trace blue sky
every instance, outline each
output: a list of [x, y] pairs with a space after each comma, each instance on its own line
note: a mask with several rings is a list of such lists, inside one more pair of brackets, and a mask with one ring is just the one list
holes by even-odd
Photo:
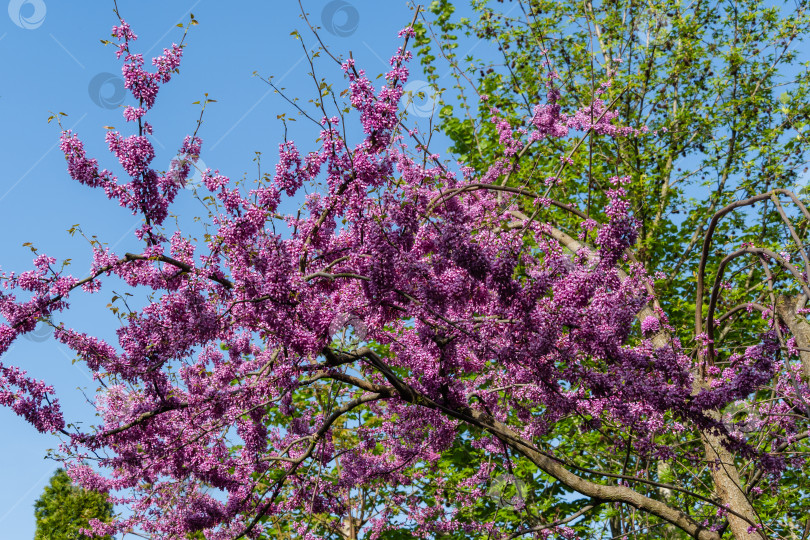
[[[71, 257], [71, 272], [78, 277], [86, 276], [91, 260], [90, 244], [78, 234], [72, 237], [65, 231], [75, 224], [119, 253], [141, 248], [132, 232], [140, 221], [97, 191], [70, 180], [58, 145], [59, 127], [46, 121], [52, 111], [67, 113], [62, 125], [79, 133], [90, 155], [99, 159], [100, 165], [118, 171], [104, 143], [105, 125], [128, 131], [121, 115], [121, 104], [127, 104], [113, 47], [102, 45], [116, 21], [111, 0], [78, 3], [47, 0], [11, 0], [7, 17], [0, 11], [0, 54], [4, 75], [0, 81], [0, 159], [4, 165], [0, 188], [0, 267], [4, 272], [30, 270], [33, 253], [21, 244], [28, 242], [60, 261]], [[180, 39], [183, 31], [175, 26], [193, 14], [200, 24], [190, 30], [179, 76], [162, 88], [149, 120], [155, 126], [156, 168], [167, 168], [186, 134], [193, 132], [203, 93], [218, 101], [208, 106], [200, 134], [204, 141], [202, 162], [234, 178], [255, 178], [254, 152], [263, 152], [263, 170], [271, 170], [284, 129], [276, 115], [295, 116], [293, 108], [253, 73], [274, 77], [275, 83], [306, 102], [315, 90], [300, 44], [289, 33], [298, 28], [309, 46], [314, 43], [295, 1], [247, 2], [119, 0], [120, 11], [139, 37], [134, 48], [148, 59]], [[336, 55], [347, 56], [349, 51], [373, 78], [388, 67], [387, 60], [401, 43], [396, 33], [410, 21], [413, 14], [404, 0], [302, 0], [305, 8]], [[32, 539], [34, 531], [33, 504], [57, 465], [44, 457], [48, 449], [58, 446], [56, 437], [40, 434], [5, 408], [0, 408], [3, 442], [0, 446], [0, 476], [4, 480], [0, 498], [0, 539]], [[19, 340], [1, 360], [6, 364], [17, 364], [55, 387], [68, 421], [94, 423], [93, 412], [81, 389], [92, 397], [96, 386], [82, 365], [72, 363], [72, 354], [45, 330]], [[97, 295], [74, 294], [70, 312], [56, 320], [116, 343], [113, 332], [118, 323], [104, 307], [117, 287], [109, 280]], [[290, 137], [311, 149], [317, 136], [312, 124], [290, 122]], [[198, 215], [202, 208], [189, 191], [182, 194], [172, 210], [181, 216]], [[343, 80], [336, 65], [323, 59], [315, 69], [340, 89]], [[415, 100], [417, 118], [430, 103]], [[422, 72], [414, 62], [412, 80], [418, 81]]]

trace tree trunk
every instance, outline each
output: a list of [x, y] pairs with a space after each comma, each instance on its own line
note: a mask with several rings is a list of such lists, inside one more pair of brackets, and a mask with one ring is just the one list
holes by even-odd
[[[749, 533], [748, 529], [754, 524], [760, 522], [749, 500], [741, 483], [738, 470], [734, 462], [733, 456], [729, 450], [722, 445], [722, 437], [705, 431], [702, 436], [707, 459], [711, 467], [711, 473], [714, 481], [716, 494], [722, 504], [739, 515], [727, 514], [730, 529], [735, 540], [767, 540], [763, 533], [755, 530]], [[720, 414], [716, 412], [716, 419], [720, 418]]]
[[779, 318], [788, 328], [793, 337], [795, 338], [797, 347], [801, 349], [799, 353], [801, 359], [803, 379], [810, 382], [810, 325], [805, 317], [797, 315], [796, 312], [799, 307], [798, 299], [794, 297], [780, 296], [776, 302], [776, 311]]

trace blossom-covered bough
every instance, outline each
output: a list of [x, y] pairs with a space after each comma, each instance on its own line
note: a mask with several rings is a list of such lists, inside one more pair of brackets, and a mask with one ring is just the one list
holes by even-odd
[[[207, 538], [251, 538], [278, 530], [295, 537], [383, 538], [395, 528], [423, 538], [454, 530], [489, 538], [572, 536], [567, 524], [599, 505], [624, 504], [700, 539], [718, 539], [728, 526], [736, 538], [762, 538], [769, 534], [754, 509], [757, 485], [805, 462], [780, 453], [806, 436], [810, 334], [802, 309], [808, 297], [807, 256], [794, 223], [782, 204], [792, 203], [809, 220], [806, 208], [794, 194], [779, 189], [719, 211], [706, 235], [704, 262], [717, 221], [739, 206], [774, 200], [795, 241], [801, 262], [752, 244], [730, 254], [708, 284], [705, 263], [699, 269], [694, 354], [679, 343], [655, 299], [651, 280], [630, 252], [637, 231], [625, 197], [626, 178], [612, 178], [605, 224], [552, 199], [554, 177], [544, 195], [504, 185], [525, 144], [575, 131], [610, 137], [645, 136], [645, 131], [616, 126], [616, 113], [600, 98], [572, 115], [562, 113], [551, 77], [547, 104], [536, 107], [532, 132], [516, 132], [496, 115], [504, 157], [485, 171], [453, 172], [422, 144], [409, 151], [405, 141], [420, 134], [403, 128], [399, 103], [408, 74], [410, 26], [380, 89], [350, 60], [343, 62], [352, 106], [362, 125], [363, 139], [352, 146], [343, 134], [344, 117], [323, 115], [318, 150], [303, 154], [291, 140], [281, 144], [274, 177], [243, 193], [216, 171], [205, 174], [214, 231], [201, 246], [178, 230], [169, 237], [163, 222], [203, 143], [195, 134], [186, 138], [171, 169], [164, 174], [150, 167], [155, 154], [145, 116], [179, 64], [183, 47], [174, 44], [146, 70], [142, 56], [129, 50], [136, 37], [123, 20], [114, 29], [126, 84], [138, 104], [123, 111], [138, 134], [107, 133], [107, 143], [130, 180], [123, 181], [88, 157], [77, 134], [64, 130], [61, 141], [70, 176], [143, 216], [141, 253], [118, 254], [96, 246], [90, 276], [81, 280], [53, 269], [55, 258], [38, 255], [30, 272], [2, 276], [0, 353], [40, 321], [68, 308], [71, 294], [99, 291], [103, 277], [113, 275], [155, 297], [143, 310], [128, 312], [118, 332], [118, 345], [61, 325], [54, 332], [105, 384], [95, 401], [104, 423], [92, 432], [68, 431], [50, 388], [13, 367], [0, 365], [2, 401], [41, 430], [63, 433], [63, 451], [71, 476], [88, 488], [110, 492], [127, 509], [113, 525], [96, 523], [97, 533], [136, 531], [154, 538], [179, 538], [203, 530]], [[702, 438], [717, 493], [710, 498], [642, 475], [605, 473], [584, 468], [556, 455], [557, 426], [573, 419], [582, 434], [619, 426], [623, 443], [654, 460], [694, 459], [661, 442], [662, 434], [694, 432]], [[526, 513], [525, 526], [515, 531], [463, 518], [459, 511], [485, 495], [488, 481], [520, 458], [590, 501], [575, 514], [552, 519], [536, 518], [521, 502], [512, 510]], [[717, 315], [724, 267], [740, 257], [755, 257], [768, 269], [767, 297]], [[460, 485], [444, 491], [432, 465], [462, 436], [489, 457]], [[758, 445], [722, 418], [724, 407], [770, 385], [774, 396], [756, 428], [773, 444]], [[727, 325], [753, 310], [764, 311], [770, 329], [744, 350], [729, 353], [713, 346]], [[565, 232], [541, 218], [551, 204], [582, 217], [582, 230]], [[419, 482], [432, 474], [444, 503], [428, 504], [418, 496]], [[294, 198], [311, 185], [299, 215], [278, 215], [281, 197]], [[648, 488], [687, 494], [700, 502], [694, 514]], [[781, 295], [783, 275], [791, 276], [797, 296]], [[743, 485], [735, 455], [752, 461]], [[532, 216], [519, 210], [519, 199], [533, 201]], [[354, 327], [347, 338], [337, 339], [348, 320]]]

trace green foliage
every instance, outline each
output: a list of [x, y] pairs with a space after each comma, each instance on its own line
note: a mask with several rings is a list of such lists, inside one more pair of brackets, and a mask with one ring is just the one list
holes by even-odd
[[[516, 161], [519, 170], [499, 182], [548, 195], [601, 221], [609, 177], [629, 175], [632, 210], [641, 225], [635, 254], [651, 274], [658, 272], [656, 294], [686, 349], [694, 347], [696, 270], [701, 256], [703, 237], [712, 216], [725, 205], [775, 188], [789, 188], [806, 195], [808, 149], [805, 132], [810, 118], [810, 72], [798, 51], [810, 31], [807, 2], [785, 3], [748, 0], [732, 4], [640, 1], [470, 0], [475, 18], [453, 18], [457, 7], [449, 0], [435, 0], [428, 7], [425, 22], [416, 28], [418, 53], [428, 80], [441, 98], [436, 126], [451, 139], [453, 152], [480, 174], [498, 159], [501, 149], [492, 119], [491, 106], [516, 129], [530, 127], [535, 105], [547, 103], [549, 70], [557, 73], [563, 111], [574, 111], [598, 97], [620, 112], [620, 125], [650, 129], [646, 135], [618, 140], [591, 134], [563, 139], [545, 139], [525, 148]], [[633, 488], [710, 522], [717, 519], [694, 494], [713, 499], [713, 480], [705, 467], [696, 467], [686, 460], [656, 462], [635, 450], [636, 441], [606, 423], [594, 434], [583, 435], [563, 422], [552, 440], [537, 441], [569, 467], [595, 482], [615, 484], [619, 475], [678, 486], [682, 492], [634, 482]], [[751, 343], [753, 335], [765, 328], [758, 312], [733, 309], [750, 301], [768, 304], [774, 293], [764, 286], [766, 269], [754, 257], [726, 270], [717, 314], [732, 313], [718, 329], [715, 342], [729, 350]], [[707, 255], [706, 282], [714, 278], [721, 259], [746, 241], [780, 252], [797, 253], [773, 200], [726, 217], [714, 233]], [[737, 458], [745, 487], [762, 494], [750, 496], [773, 537], [801, 537], [808, 509], [806, 478], [789, 470], [774, 491], [757, 474], [751, 461]], [[513, 531], [552, 523], [590, 505], [539, 473], [522, 476], [530, 494], [525, 512], [493, 514], [491, 501], [459, 510], [470, 520], [492, 522]], [[686, 537], [672, 526], [637, 516], [632, 509], [596, 501], [596, 506], [570, 525], [580, 538], [634, 537], [673, 539]], [[537, 214], [575, 237], [581, 231], [579, 218], [557, 208], [538, 209], [530, 196], [521, 202], [525, 215]], [[682, 456], [701, 456], [705, 450], [694, 431], [681, 438], [665, 431], [655, 438]], [[458, 447], [442, 456], [437, 477], [452, 478]], [[755, 433], [750, 440], [763, 449], [779, 440], [779, 433]], [[791, 282], [774, 275], [774, 290], [797, 295]], [[558, 173], [562, 156], [573, 160], [551, 189], [545, 181]], [[455, 79], [454, 93], [440, 87], [447, 82], [439, 76], [449, 67]], [[809, 224], [800, 216], [792, 216], [801, 238]], [[465, 465], [476, 469], [482, 458], [467, 454]], [[600, 97], [596, 92], [607, 79], [612, 83]], [[801, 441], [792, 450], [805, 453], [809, 446]], [[717, 367], [727, 367], [727, 358], [718, 358]], [[769, 397], [766, 389], [755, 400]]]
[[[36, 531], [34, 540], [81, 540], [92, 538], [79, 533], [80, 529], [89, 527], [89, 521], [96, 518], [107, 523], [112, 517], [113, 508], [106, 494], [88, 491], [74, 485], [65, 471], [60, 468], [55, 472], [40, 498], [35, 502]], [[110, 536], [98, 537], [107, 540], [111, 540]]]
[[[571, 111], [592, 101], [604, 80], [613, 82], [601, 98], [620, 112], [621, 124], [659, 132], [618, 141], [590, 134], [576, 152], [577, 138], [542, 140], [526, 149], [518, 163], [520, 170], [508, 178], [509, 185], [545, 192], [545, 179], [554, 176], [564, 155], [573, 159], [550, 196], [601, 219], [609, 176], [631, 175], [633, 211], [641, 226], [636, 255], [649, 271], [665, 273], [656, 286], [663, 305], [682, 337], [690, 337], [695, 310], [693, 270], [700, 255], [702, 235], [712, 214], [729, 202], [771, 189], [805, 182], [807, 150], [802, 137], [810, 116], [808, 71], [796, 50], [809, 29], [805, 3], [779, 5], [758, 0], [748, 0], [731, 6], [670, 0], [659, 2], [579, 2], [548, 0], [471, 1], [477, 20], [453, 19], [455, 8], [449, 0], [430, 3], [431, 23], [417, 28], [419, 54], [429, 81], [441, 91], [438, 64], [445, 61], [454, 71], [456, 96], [444, 92], [438, 125], [453, 142], [453, 150], [468, 164], [481, 172], [494, 162], [500, 150], [489, 107], [496, 107], [515, 129], [529, 127], [535, 105], [546, 103], [548, 65], [561, 76], [555, 83], [562, 93], [562, 109]], [[710, 255], [709, 274], [726, 251], [751, 236], [761, 242], [785, 238], [773, 205], [765, 204], [756, 212], [740, 213], [724, 221], [714, 238], [720, 253]], [[745, 269], [739, 279], [741, 291], [762, 280], [760, 267]], [[553, 207], [547, 215], [576, 232], [579, 220]], [[460, 57], [466, 37], [475, 56]], [[499, 58], [485, 57], [485, 51], [497, 50]], [[479, 102], [478, 95], [488, 95], [488, 101]]]

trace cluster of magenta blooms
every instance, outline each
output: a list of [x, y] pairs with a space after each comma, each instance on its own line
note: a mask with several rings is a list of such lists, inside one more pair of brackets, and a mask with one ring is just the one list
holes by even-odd
[[[394, 396], [368, 402], [367, 410], [397, 421], [351, 428], [360, 443], [348, 449], [335, 442], [332, 428], [320, 436], [310, 462], [295, 463], [329, 414], [300, 397], [312, 374], [349, 373], [384, 387], [386, 378], [360, 359], [351, 368], [326, 366], [323, 356], [334, 317], [348, 312], [365, 323], [369, 343], [386, 349], [385, 361], [416, 391], [449, 408], [470, 407], [490, 414], [530, 441], [553, 433], [556, 423], [575, 414], [588, 420], [580, 429], [595, 429], [605, 420], [627, 427], [636, 450], [667, 460], [673, 451], [654, 442], [657, 433], [713, 424], [703, 412], [743, 398], [773, 377], [779, 352], [772, 335], [737, 357], [733, 368], [717, 376], [714, 387], [693, 395], [691, 362], [676, 340], [656, 349], [649, 338], [669, 327], [663, 311], [642, 321], [642, 338], [629, 343], [637, 312], [650, 301], [650, 280], [641, 266], [628, 263], [624, 254], [637, 235], [621, 178], [612, 178], [606, 223], [585, 222], [594, 247], [570, 254], [549, 234], [551, 225], [532, 219], [516, 220], [514, 196], [465, 186], [496, 183], [515, 166], [515, 156], [525, 142], [591, 129], [606, 136], [643, 136], [642, 132], [619, 126], [601, 99], [569, 116], [562, 112], [551, 85], [547, 103], [537, 107], [530, 132], [515, 131], [493, 111], [504, 156], [481, 176], [463, 166], [460, 176], [446, 169], [435, 156], [409, 150], [399, 128], [400, 100], [410, 54], [403, 47], [392, 59], [385, 85], [377, 89], [351, 60], [342, 65], [365, 136], [350, 148], [337, 118], [323, 118], [319, 149], [303, 155], [292, 141], [282, 143], [274, 181], [242, 193], [219, 173], [207, 171], [203, 183], [221, 204], [208, 245], [196, 245], [178, 230], [167, 239], [161, 228], [169, 207], [189, 175], [189, 162], [176, 161], [165, 175], [150, 167], [155, 154], [144, 117], [180, 62], [182, 48], [176, 45], [154, 60], [155, 72], [146, 71], [142, 57], [128, 50], [136, 37], [124, 21], [114, 29], [126, 84], [138, 105], [125, 108], [124, 117], [139, 126], [136, 136], [109, 131], [106, 142], [130, 180], [124, 182], [86, 155], [79, 137], [67, 130], [60, 141], [71, 177], [106, 194], [145, 219], [136, 236], [146, 244], [138, 259], [96, 248], [90, 279], [82, 280], [53, 270], [55, 259], [40, 255], [29, 273], [2, 275], [6, 292], [0, 293], [0, 354], [41, 319], [66, 309], [72, 291], [99, 292], [102, 276], [114, 274], [131, 286], [152, 290], [156, 300], [130, 317], [118, 331], [118, 346], [68, 327], [57, 328], [55, 338], [71, 348], [107, 385], [95, 402], [104, 422], [94, 432], [68, 432], [50, 387], [0, 363], [0, 399], [42, 431], [65, 433], [63, 449], [71, 476], [86, 487], [108, 492], [130, 511], [116, 523], [93, 525], [99, 534], [137, 529], [164, 538], [204, 529], [209, 539], [259, 534], [256, 516], [308, 512], [346, 515], [346, 495], [359, 487], [382, 482], [392, 487], [391, 502], [369, 524], [369, 538], [381, 537], [396, 520], [432, 533], [457, 529], [502, 534], [490, 524], [461, 523], [451, 508], [426, 506], [397, 487], [413, 485], [457, 438], [459, 420]], [[501, 442], [483, 434], [473, 444], [495, 456], [455, 492], [456, 509], [475, 502], [504, 452]], [[325, 186], [309, 193], [299, 216], [276, 214], [282, 197], [296, 197], [304, 184]], [[187, 136], [180, 149], [181, 155], [200, 155], [202, 140]], [[283, 499], [266, 487], [283, 472], [289, 492]], [[333, 398], [337, 405], [366, 394], [346, 386]], [[267, 410], [274, 404], [288, 422], [272, 426]], [[785, 463], [764, 454], [758, 458], [775, 474]], [[337, 483], [325, 480], [324, 467], [338, 476]], [[316, 538], [301, 523], [301, 538]], [[395, 507], [407, 510], [394, 520]], [[538, 196], [537, 208], [550, 203]], [[233, 449], [234, 432], [242, 447]]]

